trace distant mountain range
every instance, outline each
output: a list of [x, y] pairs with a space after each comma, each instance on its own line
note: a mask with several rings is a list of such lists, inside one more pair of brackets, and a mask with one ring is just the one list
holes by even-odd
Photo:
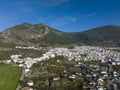
[[33, 46], [31, 45], [38, 46], [53, 46], [70, 45], [78, 44], [81, 45], [90, 45], [94, 46], [98, 45], [105, 46], [120, 46], [120, 26], [111, 25], [105, 26], [100, 27], [88, 30], [81, 32], [70, 33], [62, 32], [53, 28], [50, 27], [43, 24], [35, 24], [23, 23], [19, 25], [17, 25], [15, 26], [7, 29], [0, 33], [0, 44], [10, 44], [26, 46]]
[[98, 45], [103, 46], [120, 46], [120, 26], [110, 25], [105, 26], [99, 27], [92, 29], [81, 32], [74, 33], [70, 33], [71, 36], [76, 40], [83, 43], [83, 44], [88, 45], [93, 45], [93, 46], [97, 45], [98, 47]]

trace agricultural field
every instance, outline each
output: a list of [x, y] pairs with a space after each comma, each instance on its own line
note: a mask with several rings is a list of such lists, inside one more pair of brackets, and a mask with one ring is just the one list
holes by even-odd
[[22, 69], [18, 67], [11, 65], [0, 64], [0, 90], [15, 90], [19, 82], [19, 79], [21, 72]]

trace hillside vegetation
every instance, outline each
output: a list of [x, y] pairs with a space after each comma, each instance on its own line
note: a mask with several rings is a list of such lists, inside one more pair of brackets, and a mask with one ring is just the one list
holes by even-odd
[[72, 35], [73, 38], [80, 42], [81, 42], [86, 45], [91, 45], [96, 46], [94, 45], [109, 46], [120, 46], [120, 27], [119, 26], [111, 25], [107, 25], [109, 26], [105, 26], [96, 28], [81, 32], [71, 33], [69, 34]]
[[16, 44], [14, 45], [30, 46], [34, 45], [35, 46], [42, 46], [57, 45], [67, 45], [76, 43], [76, 41], [71, 37], [65, 33], [57, 30], [45, 25], [41, 24], [34, 24], [34, 25], [27, 23], [22, 23], [22, 24], [14, 26], [14, 27], [9, 28], [3, 32], [2, 32], [0, 36], [2, 36], [0, 37], [4, 39], [4, 41], [8, 42], [6, 43]]

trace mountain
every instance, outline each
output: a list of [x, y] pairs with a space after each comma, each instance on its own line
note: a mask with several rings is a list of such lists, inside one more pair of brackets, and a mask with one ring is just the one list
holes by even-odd
[[47, 26], [43, 24], [35, 24], [23, 23], [18, 25], [17, 25], [7, 29], [5, 31], [1, 32], [0, 33], [0, 45], [2, 45], [4, 46], [8, 44], [12, 45], [29, 46], [58, 46], [69, 45], [78, 44], [79, 41], [79, 44], [97, 46], [99, 45], [104, 46], [120, 46], [120, 26], [110, 25], [99, 27], [88, 30], [82, 32], [68, 33], [62, 32], [51, 27]]
[[68, 35], [68, 34], [57, 30], [43, 24], [34, 24], [34, 25], [27, 23], [23, 23], [19, 25], [17, 25], [15, 26], [7, 29], [0, 34], [0, 38], [3, 38], [4, 42], [17, 45], [30, 46], [34, 45], [37, 46], [42, 46], [57, 45], [67, 45], [71, 44], [76, 43], [76, 41]]
[[120, 46], [120, 26], [110, 25], [105, 26], [99, 27], [92, 29], [81, 32], [70, 33], [71, 36], [78, 41], [86, 45], [91, 45], [96, 46], [94, 45], [109, 46]]

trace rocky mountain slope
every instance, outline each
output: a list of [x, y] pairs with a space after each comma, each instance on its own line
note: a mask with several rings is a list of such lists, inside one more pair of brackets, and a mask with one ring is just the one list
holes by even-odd
[[3, 32], [0, 35], [1, 38], [4, 38], [4, 41], [8, 43], [12, 43], [13, 45], [13, 43], [17, 45], [21, 45], [30, 46], [34, 45], [37, 46], [41, 46], [56, 45], [66, 45], [75, 43], [76, 41], [67, 34], [63, 32], [57, 30], [45, 25], [41, 24], [34, 24], [34, 25], [27, 23], [23, 23], [19, 25], [17, 25], [15, 26], [7, 29]]

